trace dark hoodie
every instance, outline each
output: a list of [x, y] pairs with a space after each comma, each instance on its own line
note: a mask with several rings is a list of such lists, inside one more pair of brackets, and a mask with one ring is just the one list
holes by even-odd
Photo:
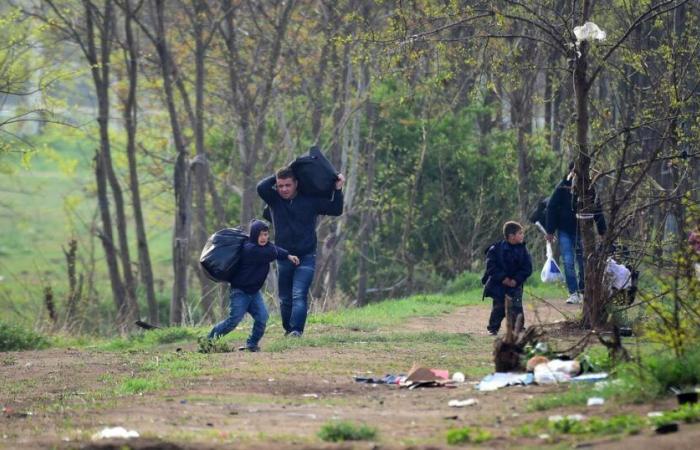
[[[523, 286], [526, 280], [532, 273], [532, 264], [531, 257], [528, 251], [525, 243], [517, 244], [510, 244], [505, 239], [490, 246], [486, 252], [486, 272], [484, 276], [485, 285], [484, 296], [496, 299], [504, 299], [506, 294], [514, 298], [521, 298]], [[517, 285], [513, 288], [503, 285], [503, 280], [507, 277], [516, 280]]]
[[294, 199], [285, 200], [275, 190], [276, 178], [273, 174], [259, 183], [257, 187], [257, 192], [270, 208], [275, 229], [275, 241], [297, 256], [304, 256], [315, 252], [317, 244], [316, 225], [318, 215], [340, 216], [343, 211], [343, 195], [342, 190], [335, 190], [331, 199], [309, 196], [298, 192]]
[[269, 227], [265, 222], [258, 220], [252, 220], [250, 227], [250, 236], [248, 241], [243, 244], [239, 266], [238, 270], [230, 281], [232, 287], [242, 290], [249, 294], [253, 294], [260, 290], [269, 272], [269, 263], [276, 259], [281, 260], [287, 259], [289, 254], [285, 249], [276, 246], [270, 242], [263, 246], [257, 245], [258, 237], [261, 231], [269, 231]]
[[[577, 202], [577, 195], [572, 192], [572, 182], [565, 177], [557, 186], [550, 198], [547, 207], [547, 218], [545, 227], [548, 234], [554, 234], [558, 229], [574, 236], [578, 231], [576, 214]], [[596, 198], [594, 217], [599, 234], [602, 235], [606, 232], [606, 223], [599, 203], [597, 197]]]

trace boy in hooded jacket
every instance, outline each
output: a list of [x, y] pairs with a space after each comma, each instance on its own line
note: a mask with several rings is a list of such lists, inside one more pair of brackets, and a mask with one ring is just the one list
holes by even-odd
[[261, 294], [260, 290], [268, 275], [270, 263], [275, 260], [288, 260], [295, 265], [299, 265], [299, 259], [284, 249], [275, 245], [269, 241], [269, 226], [261, 220], [252, 220], [250, 227], [250, 237], [243, 245], [238, 269], [230, 281], [231, 288], [230, 295], [230, 314], [226, 319], [214, 326], [207, 338], [212, 339], [220, 337], [232, 331], [240, 322], [246, 313], [250, 314], [254, 321], [253, 327], [245, 345], [238, 350], [255, 352], [260, 350], [259, 343], [264, 334], [269, 315]]
[[496, 335], [506, 314], [505, 309], [506, 296], [511, 297], [511, 314], [514, 319], [520, 314], [524, 315], [522, 304], [523, 285], [532, 272], [532, 261], [524, 240], [524, 228], [517, 222], [509, 221], [504, 224], [503, 228], [504, 240], [495, 243], [488, 248], [486, 258], [486, 271], [482, 280], [485, 284], [484, 296], [493, 298], [493, 305], [487, 329], [490, 335]]

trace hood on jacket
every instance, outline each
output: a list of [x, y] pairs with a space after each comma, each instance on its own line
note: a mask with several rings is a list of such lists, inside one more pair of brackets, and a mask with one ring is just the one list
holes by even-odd
[[269, 225], [265, 222], [261, 220], [253, 219], [250, 224], [250, 230], [249, 234], [250, 234], [249, 240], [253, 243], [258, 244], [258, 237], [261, 231], [269, 231]]

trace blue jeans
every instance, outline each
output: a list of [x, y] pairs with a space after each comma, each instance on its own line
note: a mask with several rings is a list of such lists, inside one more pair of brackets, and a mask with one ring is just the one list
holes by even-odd
[[[584, 265], [582, 248], [580, 235], [572, 234], [560, 230], [558, 231], [560, 253], [562, 258], [565, 277], [568, 290], [571, 295], [578, 291], [582, 292], [584, 289]], [[578, 265], [578, 283], [577, 280], [576, 265]]]
[[211, 331], [209, 335], [210, 339], [221, 337], [232, 331], [240, 322], [248, 311], [254, 320], [252, 331], [246, 343], [246, 347], [253, 347], [257, 346], [265, 331], [267, 321], [269, 317], [268, 312], [263, 300], [262, 296], [259, 291], [253, 294], [248, 294], [239, 289], [232, 288], [230, 295], [230, 316], [216, 325]]
[[284, 330], [288, 333], [295, 331], [303, 333], [307, 316], [308, 306], [308, 294], [315, 272], [315, 254], [300, 256], [300, 264], [296, 266], [288, 260], [278, 261], [278, 286], [280, 302], [280, 309], [282, 320]]

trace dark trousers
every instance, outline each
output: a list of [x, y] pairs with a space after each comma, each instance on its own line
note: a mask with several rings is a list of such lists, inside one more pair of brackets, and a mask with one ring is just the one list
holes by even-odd
[[[496, 333], [500, 328], [502, 322], [506, 315], [505, 306], [505, 297], [493, 298], [493, 304], [487, 328], [488, 331]], [[522, 303], [522, 295], [512, 297], [510, 311], [513, 322], [514, 325], [518, 315], [522, 313], [524, 321], [524, 313]]]

